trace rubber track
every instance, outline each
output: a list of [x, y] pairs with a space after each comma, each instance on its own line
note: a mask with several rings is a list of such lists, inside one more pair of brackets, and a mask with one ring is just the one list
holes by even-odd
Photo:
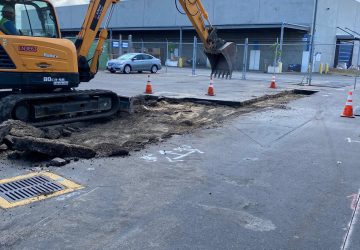
[[17, 103], [24, 101], [40, 101], [53, 98], [63, 98], [80, 96], [89, 95], [87, 96], [99, 95], [112, 96], [112, 102], [113, 106], [112, 109], [106, 112], [83, 116], [76, 117], [64, 118], [56, 120], [47, 120], [36, 122], [29, 122], [31, 125], [40, 127], [43, 126], [47, 126], [61, 124], [83, 121], [93, 119], [103, 118], [108, 117], [114, 115], [118, 111], [120, 106], [119, 101], [117, 94], [111, 91], [105, 90], [83, 90], [79, 91], [78, 90], [70, 92], [50, 93], [21, 94], [11, 94], [7, 96], [0, 99], [0, 120], [3, 121], [10, 119], [12, 119], [12, 112]]

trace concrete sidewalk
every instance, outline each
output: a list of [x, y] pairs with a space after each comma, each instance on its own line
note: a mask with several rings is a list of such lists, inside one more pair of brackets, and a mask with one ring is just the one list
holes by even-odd
[[[250, 80], [241, 80], [238, 73], [234, 73], [234, 77], [230, 80], [224, 79], [214, 79], [214, 87], [216, 96], [210, 97], [206, 95], [208, 87], [210, 82], [208, 70], [199, 70], [197, 76], [191, 76], [191, 70], [187, 69], [169, 69], [167, 74], [164, 69], [159, 74], [150, 74], [154, 93], [153, 96], [160, 96], [170, 98], [189, 98], [203, 100], [232, 102], [239, 103], [245, 102], [269, 95], [276, 95], [282, 92], [297, 89], [303, 89], [315, 91], [321, 89], [320, 86], [326, 86], [343, 87], [350, 84], [339, 84], [345, 81], [350, 82], [351, 78], [323, 76], [314, 77], [314, 86], [299, 86], [301, 75], [281, 75], [277, 76], [277, 89], [269, 89], [272, 74], [252, 74]], [[141, 74], [135, 73], [127, 75], [121, 74], [113, 74], [106, 72], [99, 72], [95, 79], [88, 84], [81, 85], [79, 89], [98, 89], [98, 88], [111, 90], [122, 96], [132, 97], [144, 94], [146, 83], [149, 75], [144, 73]]]

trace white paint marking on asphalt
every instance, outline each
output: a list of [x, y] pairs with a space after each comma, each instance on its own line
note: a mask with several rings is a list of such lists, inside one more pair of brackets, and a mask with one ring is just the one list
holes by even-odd
[[87, 201], [84, 199], [83, 198], [99, 189], [99, 187], [97, 187], [93, 189], [88, 192], [87, 192], [83, 194], [82, 194], [73, 200], [76, 200]]
[[[191, 155], [196, 153], [200, 154], [204, 154], [204, 152], [203, 152], [198, 149], [192, 148], [193, 147], [187, 145], [183, 145], [183, 146], [175, 148], [172, 150], [161, 150], [160, 149], [159, 154], [165, 157], [168, 161], [172, 163], [177, 162], [181, 162], [185, 161], [183, 159]], [[139, 158], [149, 162], [156, 162], [158, 161], [158, 157], [156, 155], [152, 154], [148, 154], [141, 157]]]
[[170, 162], [180, 162], [185, 161], [182, 159], [196, 153], [203, 154], [205, 153], [203, 152], [198, 149], [192, 148], [193, 147], [187, 145], [183, 145], [183, 146], [175, 148], [171, 151], [161, 150], [158, 152], [162, 155], [170, 155], [165, 158]]
[[174, 160], [169, 157], [166, 157], [167, 160], [172, 163], [177, 162], [182, 162], [185, 160]]
[[213, 213], [217, 215], [221, 216], [241, 225], [243, 227], [247, 229], [260, 232], [271, 231], [275, 230], [276, 226], [272, 223], [272, 221], [260, 218], [253, 215], [249, 213], [244, 211], [237, 210], [221, 207], [204, 205], [200, 204], [198, 205], [205, 210]]
[[349, 207], [353, 210], [357, 209], [356, 208], [356, 206], [359, 194], [358, 196], [358, 194], [354, 194], [349, 196], [346, 198], [350, 198], [352, 199], [351, 203], [351, 207]]
[[352, 138], [347, 138], [347, 142], [350, 143], [360, 143], [360, 141], [354, 140], [350, 139]]
[[67, 199], [67, 198], [71, 198], [71, 197], [79, 195], [81, 192], [81, 191], [77, 192], [73, 192], [66, 195], [59, 196], [59, 197], [55, 199], [58, 201], [63, 201]]
[[147, 154], [149, 155], [146, 155], [140, 158], [148, 162], [155, 162], [157, 161], [157, 157], [152, 154]]
[[349, 249], [354, 228], [358, 221], [360, 206], [360, 188], [357, 195], [356, 193], [356, 199], [352, 201], [352, 207], [356, 208], [354, 209], [349, 223], [348, 226], [347, 232], [344, 238], [343, 244], [342, 245], [341, 250], [345, 250]]

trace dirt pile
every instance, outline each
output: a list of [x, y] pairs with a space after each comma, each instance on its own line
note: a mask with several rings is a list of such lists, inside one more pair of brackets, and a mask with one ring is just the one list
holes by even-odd
[[178, 135], [190, 133], [199, 128], [208, 128], [221, 125], [226, 119], [254, 111], [270, 107], [282, 109], [289, 109], [287, 105], [290, 101], [303, 97], [304, 96], [293, 94], [286, 94], [277, 98], [269, 97], [255, 103], [240, 107], [232, 107], [206, 103], [199, 104], [197, 103], [172, 100], [138, 100], [134, 105], [135, 114], [123, 114], [111, 120], [96, 122], [91, 122], [80, 124], [76, 124], [82, 131], [74, 134], [65, 140], [72, 144], [79, 144], [90, 147], [95, 148], [99, 156], [111, 156], [116, 152], [118, 148], [130, 151], [135, 151], [140, 150], [150, 143], [155, 143], [160, 142], [174, 135]]
[[41, 138], [37, 138], [29, 136], [18, 137], [9, 135], [5, 137], [5, 143], [10, 149], [20, 151], [28, 152], [32, 152], [44, 155], [50, 157], [56, 157], [71, 158], [75, 157], [89, 159], [95, 157], [96, 153], [93, 149], [84, 146], [72, 144], [55, 140], [45, 139]]
[[71, 137], [67, 139], [70, 143], [75, 144], [81, 143], [86, 146], [98, 148], [97, 152], [102, 155], [112, 155], [114, 150], [119, 147], [128, 151], [141, 150], [146, 144], [160, 142], [170, 137], [175, 134], [182, 134], [191, 132], [195, 129], [208, 125], [217, 125], [229, 116], [235, 113], [237, 109], [229, 107], [201, 105], [188, 102], [182, 103], [171, 103], [164, 101], [155, 101], [145, 102], [140, 102], [135, 105], [135, 113], [131, 115], [124, 114], [109, 121], [96, 123], [92, 122], [80, 125], [76, 124], [83, 130], [79, 133], [74, 133]]
[[91, 149], [91, 148], [79, 145], [71, 144], [59, 140], [49, 139], [49, 137], [54, 138], [53, 134], [57, 134], [52, 130], [42, 130], [20, 121], [8, 120], [0, 125], [0, 143], [5, 144], [9, 150], [31, 153], [35, 153], [49, 158], [56, 157], [63, 157], [67, 158], [72, 157], [87, 158], [93, 158], [96, 154], [95, 150]]

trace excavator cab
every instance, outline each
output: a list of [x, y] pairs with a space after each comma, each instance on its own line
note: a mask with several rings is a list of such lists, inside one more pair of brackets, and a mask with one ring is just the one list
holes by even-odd
[[31, 1], [23, 0], [14, 0], [10, 1], [0, 0], [0, 71], [1, 75], [0, 80], [0, 89], [11, 89], [35, 92], [60, 88], [70, 88], [79, 86], [79, 78], [76, 49], [73, 43], [66, 39], [61, 39], [60, 32], [54, 8], [49, 1], [41, 0], [35, 0]]
[[38, 37], [59, 38], [60, 36], [56, 18], [54, 10], [52, 5], [46, 1], [42, 1], [36, 0], [32, 1], [16, 0], [10, 1], [0, 0], [0, 13], [1, 17], [0, 22], [0, 31], [6, 35], [14, 35]]

